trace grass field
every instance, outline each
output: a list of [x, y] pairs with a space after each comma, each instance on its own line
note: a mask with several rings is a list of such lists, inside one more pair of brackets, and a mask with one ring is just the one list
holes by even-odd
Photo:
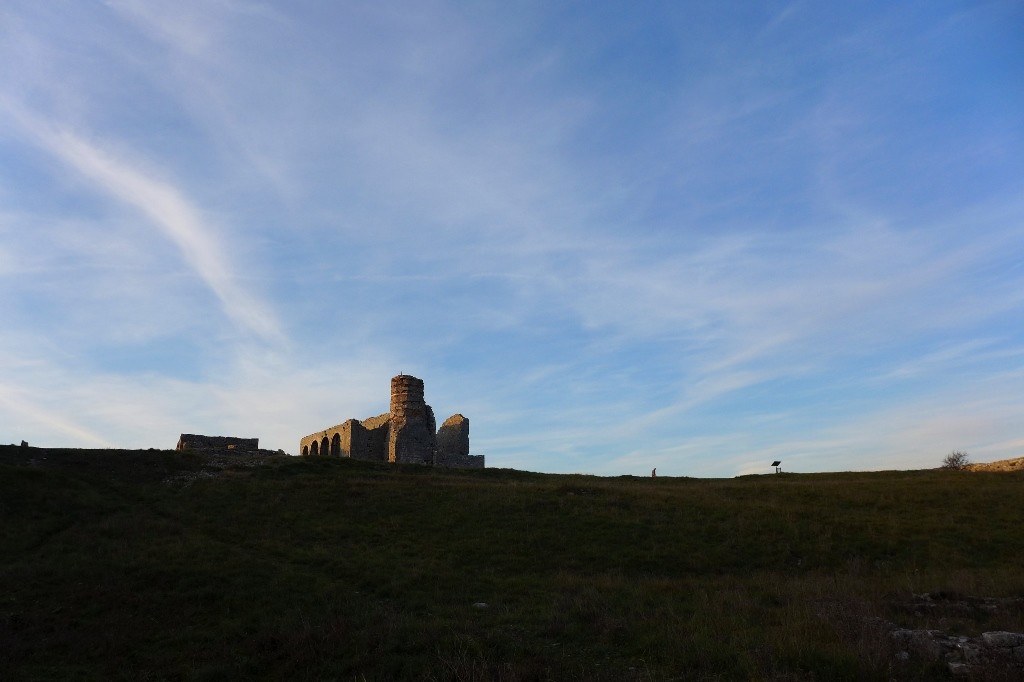
[[[200, 456], [158, 451], [50, 451], [2, 446], [0, 458], [0, 680], [222, 680], [226, 679], [451, 680], [629, 680], [706, 679], [823, 680], [943, 679], [945, 666], [916, 656], [901, 662], [882, 622], [970, 635], [992, 630], [1024, 632], [1024, 473], [927, 471], [755, 476], [721, 480], [544, 475], [506, 470], [449, 471], [318, 458], [269, 458], [263, 466], [222, 470], [217, 477], [196, 476], [209, 464]], [[1006, 599], [999, 609], [963, 609], [955, 594]], [[914, 609], [914, 594], [950, 594], [950, 608]]]

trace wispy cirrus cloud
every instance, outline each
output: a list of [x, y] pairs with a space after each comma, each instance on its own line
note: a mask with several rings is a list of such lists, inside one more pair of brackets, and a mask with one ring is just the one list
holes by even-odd
[[273, 314], [267, 305], [242, 288], [223, 247], [197, 207], [193, 205], [179, 189], [153, 172], [127, 160], [65, 128], [57, 127], [8, 104], [6, 108], [12, 120], [17, 120], [45, 152], [90, 181], [108, 197], [137, 211], [177, 246], [185, 261], [217, 297], [226, 315], [241, 328], [271, 342], [281, 342], [284, 338]]

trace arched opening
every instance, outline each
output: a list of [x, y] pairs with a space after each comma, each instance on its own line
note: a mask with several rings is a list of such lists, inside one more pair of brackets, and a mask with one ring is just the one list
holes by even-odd
[[303, 446], [302, 451], [302, 455], [304, 456], [308, 456], [309, 454], [309, 447], [307, 446]]
[[321, 445], [321, 449], [320, 449], [322, 456], [326, 456], [330, 454], [329, 449], [329, 442], [327, 436], [325, 435], [322, 440]]
[[318, 443], [315, 439], [310, 445], [310, 456], [318, 456]]
[[333, 436], [331, 442], [330, 452], [331, 456], [337, 457], [341, 457], [341, 440], [340, 433], [336, 432]]

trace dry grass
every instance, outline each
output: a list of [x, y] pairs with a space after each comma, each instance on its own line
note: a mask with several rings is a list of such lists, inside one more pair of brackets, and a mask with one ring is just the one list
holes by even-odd
[[[654, 680], [689, 679], [833, 680], [930, 679], [946, 670], [923, 658], [899, 662], [886, 623], [974, 635], [987, 630], [1024, 631], [1024, 589], [1021, 475], [940, 471], [768, 476], [723, 480], [539, 475], [505, 470], [443, 471], [332, 460], [276, 459], [234, 475], [188, 479], [205, 463], [169, 453], [69, 453], [30, 465], [26, 453], [0, 448], [0, 650], [0, 679]], [[1004, 598], [996, 610], [915, 609], [912, 596], [926, 591]]]

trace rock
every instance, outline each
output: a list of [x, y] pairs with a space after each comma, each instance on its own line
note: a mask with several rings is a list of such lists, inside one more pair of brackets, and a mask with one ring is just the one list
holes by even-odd
[[982, 661], [983, 655], [981, 647], [968, 643], [958, 645], [963, 660], [968, 663], [978, 663]]
[[478, 602], [473, 604], [473, 607], [477, 609], [481, 609], [481, 610], [489, 608], [489, 604], [482, 602]]
[[[991, 674], [1001, 675], [993, 679], [1024, 679], [1024, 633], [1001, 631], [986, 632], [977, 637], [950, 634], [945, 631], [901, 628], [892, 623], [881, 621], [895, 645], [894, 661], [905, 661], [914, 658], [946, 663], [951, 676], [959, 679], [968, 678], [973, 679]], [[938, 592], [913, 595], [911, 605], [916, 609], [923, 605], [940, 604], [944, 614], [955, 613], [949, 607], [966, 608], [968, 613], [979, 613], [1002, 609], [1015, 609], [1024, 604], [1022, 599], [993, 599]]]
[[918, 654], [926, 658], [937, 659], [943, 654], [942, 646], [933, 638], [936, 633], [926, 630], [919, 630], [899, 629], [891, 632], [891, 637], [905, 648]]
[[1020, 646], [1024, 646], [1024, 634], [1004, 631], [996, 631], [992, 632], [987, 632], [982, 634], [982, 638], [986, 644], [993, 647], [1006, 648], [1011, 648]]
[[966, 677], [971, 675], [972, 671], [972, 666], [964, 663], [949, 663], [948, 668], [951, 674], [955, 677]]

